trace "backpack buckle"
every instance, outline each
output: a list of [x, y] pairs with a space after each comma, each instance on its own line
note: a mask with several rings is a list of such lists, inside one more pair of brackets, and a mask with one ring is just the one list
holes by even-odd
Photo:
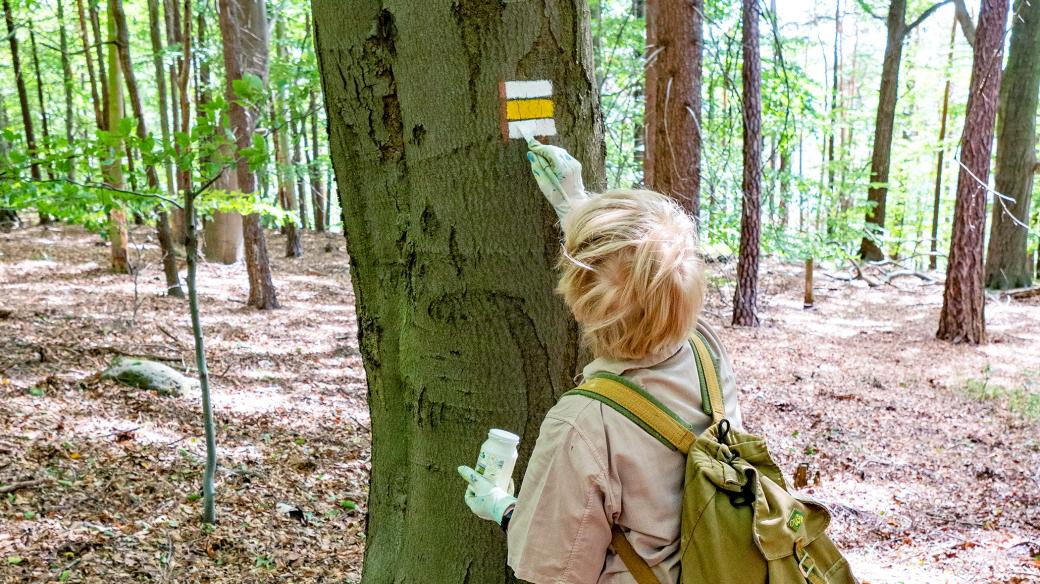
[[817, 570], [817, 567], [813, 558], [804, 550], [803, 539], [800, 539], [795, 542], [794, 547], [795, 556], [798, 561], [798, 567], [803, 577], [805, 577], [807, 581], [811, 581], [810, 579]]

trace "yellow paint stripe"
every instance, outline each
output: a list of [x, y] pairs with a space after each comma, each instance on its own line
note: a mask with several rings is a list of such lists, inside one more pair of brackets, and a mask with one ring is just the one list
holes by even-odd
[[507, 120], [521, 120], [545, 118], [549, 118], [553, 117], [554, 108], [552, 100], [548, 99], [525, 99], [521, 100], [511, 100], [506, 103]]

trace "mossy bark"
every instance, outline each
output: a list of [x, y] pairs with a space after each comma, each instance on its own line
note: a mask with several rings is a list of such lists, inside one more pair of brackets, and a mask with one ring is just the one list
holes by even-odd
[[357, 309], [360, 344], [368, 381], [373, 447], [364, 583], [495, 583], [513, 581], [505, 564], [505, 540], [497, 525], [475, 518], [463, 503], [464, 485], [454, 468], [473, 461], [489, 427], [507, 428], [522, 436], [519, 480], [546, 410], [570, 387], [580, 364], [577, 327], [553, 289], [560, 238], [554, 214], [531, 177], [523, 142], [501, 138], [499, 84], [501, 80], [546, 79], [553, 81], [557, 134], [548, 141], [566, 147], [585, 164], [587, 186], [601, 188], [603, 172], [602, 132], [593, 73], [587, 7], [584, 2], [486, 2], [482, 0], [432, 0], [416, 4], [386, 0], [314, 0], [317, 49], [329, 122], [331, 154], [339, 187]]

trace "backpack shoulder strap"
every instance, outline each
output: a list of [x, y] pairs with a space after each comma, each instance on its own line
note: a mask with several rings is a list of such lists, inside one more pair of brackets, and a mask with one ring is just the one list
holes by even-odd
[[701, 388], [703, 411], [711, 417], [713, 423], [717, 423], [725, 417], [725, 407], [719, 380], [718, 365], [709, 348], [706, 340], [700, 331], [695, 331], [691, 338], [691, 342], [697, 362], [698, 376], [701, 383]]
[[604, 372], [599, 372], [586, 382], [564, 395], [582, 395], [606, 404], [628, 418], [671, 449], [687, 454], [696, 437], [692, 430], [673, 412], [638, 385], [622, 377]]
[[627, 539], [619, 526], [615, 524], [612, 529], [612, 539], [611, 544], [615, 552], [622, 560], [625, 566], [638, 584], [661, 584], [644, 559], [640, 557], [631, 544]]

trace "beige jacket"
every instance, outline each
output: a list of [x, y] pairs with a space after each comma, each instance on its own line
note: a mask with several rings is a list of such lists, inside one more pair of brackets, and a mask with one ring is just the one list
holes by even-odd
[[[582, 396], [570, 396], [563, 398], [546, 414], [525, 475], [508, 531], [509, 564], [519, 578], [537, 584], [632, 584], [634, 580], [610, 548], [612, 524], [619, 523], [638, 554], [646, 560], [662, 583], [675, 583], [679, 577], [680, 517], [685, 457], [663, 445], [634, 423], [605, 404]], [[646, 389], [700, 433], [710, 426], [710, 417], [703, 413], [695, 358], [689, 342], [673, 350], [637, 361], [595, 360], [583, 369], [585, 377], [601, 370], [622, 375]], [[729, 357], [714, 331], [704, 323], [698, 325], [719, 361], [726, 416], [737, 429], [742, 427], [733, 372]]]

